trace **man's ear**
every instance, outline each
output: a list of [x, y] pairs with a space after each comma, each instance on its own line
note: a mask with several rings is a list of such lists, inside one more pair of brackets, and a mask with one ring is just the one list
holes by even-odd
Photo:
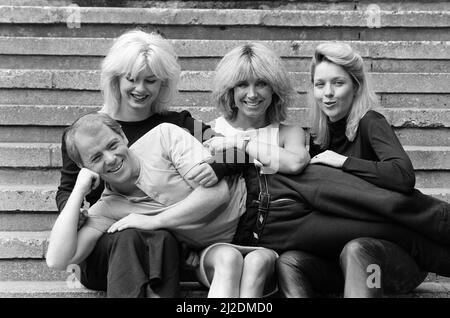
[[81, 169], [84, 168], [82, 164], [78, 163], [75, 164]]
[[126, 136], [123, 132], [122, 130], [121, 135], [123, 139], [125, 144], [128, 146], [129, 142]]

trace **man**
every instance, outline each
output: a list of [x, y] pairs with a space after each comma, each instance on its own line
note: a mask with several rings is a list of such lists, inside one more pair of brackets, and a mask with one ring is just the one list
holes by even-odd
[[[129, 228], [152, 230], [161, 228], [172, 229], [176, 236], [193, 247], [203, 247], [218, 241], [231, 241], [240, 216], [244, 211], [245, 201], [242, 200], [245, 189], [243, 184], [239, 185], [231, 179], [227, 182], [223, 180], [216, 185], [208, 188], [200, 187], [197, 181], [189, 179], [189, 173], [203, 163], [211, 160], [211, 155], [198, 141], [182, 129], [172, 124], [162, 124], [149, 132], [128, 149], [127, 140], [118, 123], [105, 114], [93, 113], [82, 117], [71, 126], [66, 133], [66, 141], [68, 154], [81, 168], [77, 181], [66, 205], [56, 221], [51, 233], [46, 260], [50, 267], [64, 269], [70, 264], [79, 264], [90, 254], [100, 236], [106, 232], [111, 233]], [[107, 186], [100, 200], [89, 209], [89, 219], [78, 232], [79, 208], [84, 198], [98, 183], [101, 178], [106, 182]], [[133, 266], [122, 259], [124, 268]], [[134, 213], [129, 214], [131, 204]], [[153, 275], [159, 277], [163, 273], [157, 273]]]

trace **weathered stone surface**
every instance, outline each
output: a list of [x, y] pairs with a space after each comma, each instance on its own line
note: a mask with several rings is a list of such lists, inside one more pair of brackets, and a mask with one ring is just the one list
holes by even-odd
[[[15, 211], [16, 212], [4, 212], [0, 213], [0, 231], [49, 231], [51, 230], [58, 215], [55, 211], [51, 212], [41, 211], [36, 212], [24, 211], [19, 212]], [[16, 205], [20, 207], [20, 201]], [[56, 210], [55, 206], [53, 209]]]
[[416, 187], [421, 188], [450, 188], [450, 170], [442, 171], [444, 170], [415, 170], [416, 178]]
[[48, 168], [61, 166], [61, 157], [60, 146], [59, 144], [43, 143], [0, 143], [0, 151], [1, 155], [0, 160], [0, 165], [4, 167], [39, 167]]
[[40, 169], [18, 168], [0, 168], [0, 185], [25, 185], [29, 186], [38, 185], [44, 185], [53, 186], [59, 183], [60, 175], [60, 171], [58, 168], [46, 169]]
[[0, 109], [2, 113], [0, 120], [0, 125], [22, 125], [65, 126], [69, 125], [80, 116], [92, 111], [99, 110], [100, 106], [54, 106], [48, 105], [38, 106], [22, 105], [24, 106], [12, 105], [0, 105]]
[[[63, 37], [59, 38], [39, 37], [0, 37], [0, 54], [28, 55], [97, 56], [105, 56], [113, 41], [113, 38], [69, 38]], [[428, 60], [437, 59], [450, 59], [449, 42], [445, 41], [342, 41], [352, 46], [364, 58], [378, 59], [382, 58], [409, 59], [424, 59]], [[170, 41], [173, 45], [177, 54], [180, 58], [187, 57], [193, 58], [206, 57], [221, 57], [233, 48], [249, 42], [240, 40], [215, 40], [175, 39]], [[325, 41], [253, 41], [261, 43], [271, 48], [281, 57], [312, 57], [315, 47]]]
[[[84, 6], [99, 7], [115, 6], [120, 7], [155, 8], [180, 8], [211, 9], [263, 9], [268, 10], [272, 9], [283, 10], [353, 10], [357, 9], [366, 11], [370, 5], [378, 4], [383, 11], [409, 11], [413, 10], [426, 11], [449, 11], [449, 6], [447, 2], [437, 0], [424, 2], [418, 2], [414, 0], [402, 1], [395, 0], [391, 1], [385, 1], [361, 0], [357, 2], [353, 0], [330, 0], [314, 1], [310, 0], [306, 1], [270, 1], [266, 0], [246, 1], [239, 0], [215, 1], [200, 0], [198, 1], [174, 0], [133, 0], [113, 2], [102, 0], [89, 0], [84, 2], [76, 1]], [[0, 5], [31, 6], [68, 6], [74, 3], [69, 0], [0, 0]]]
[[446, 128], [396, 128], [395, 130], [396, 134], [400, 141], [402, 145], [429, 146], [443, 146], [447, 147], [450, 146], [450, 129]]
[[[7, 88], [64, 89], [81, 90], [99, 90], [99, 71], [77, 70], [0, 70], [0, 88]], [[370, 75], [375, 91], [379, 93], [449, 93], [450, 73], [370, 73]], [[181, 78], [178, 88], [181, 91], [212, 91], [212, 86], [213, 72], [209, 71], [182, 71]], [[291, 72], [290, 76], [296, 90], [303, 93], [307, 92], [309, 85], [310, 77], [308, 72]]]
[[30, 89], [19, 89], [9, 88], [7, 89], [0, 89], [0, 104], [7, 105], [40, 105], [44, 106], [49, 105], [55, 106], [84, 105], [89, 106], [93, 105], [98, 106], [102, 105], [103, 101], [100, 91], [86, 91], [64, 90], [38, 89], [40, 90]]
[[72, 274], [70, 272], [55, 270], [49, 268], [43, 259], [0, 259], [0, 281], [59, 281], [64, 282]]
[[29, 125], [23, 126], [0, 126], [0, 143], [4, 142], [25, 143], [41, 142], [44, 143], [60, 143], [62, 138], [63, 132], [64, 127], [60, 126], [27, 126]]
[[[66, 281], [4, 281], [0, 283], [0, 298], [64, 298], [68, 297], [73, 298], [98, 298], [105, 297], [104, 293], [87, 289], [84, 287], [73, 288], [71, 284]], [[446, 282], [424, 282], [416, 289], [411, 293], [400, 295], [387, 295], [386, 298], [450, 298], [450, 283]], [[181, 293], [183, 298], [205, 298], [208, 292], [197, 283], [185, 284], [181, 286]]]
[[49, 232], [0, 232], [0, 258], [37, 258], [41, 259], [44, 258], [46, 250], [48, 243]]
[[450, 170], [450, 147], [431, 147], [409, 146], [404, 147], [412, 161], [415, 169], [421, 169]]
[[[65, 126], [70, 124], [78, 117], [88, 112], [100, 109], [100, 107], [82, 106], [56, 106], [46, 105], [42, 106], [20, 105], [0, 105], [0, 109], [2, 113], [0, 120], [0, 125], [6, 125], [23, 126], [27, 125], [36, 126]], [[450, 113], [449, 109], [441, 108], [426, 109], [416, 108], [380, 108], [379, 110], [387, 119], [393, 127], [399, 127], [410, 128], [414, 127], [421, 128], [441, 128], [450, 127]], [[190, 111], [194, 118], [208, 122], [221, 115], [219, 111], [212, 107], [195, 107], [185, 106], [183, 107], [173, 107], [172, 110], [186, 110]], [[300, 124], [304, 127], [308, 127], [309, 111], [307, 108], [291, 108], [288, 112], [287, 122]]]
[[0, 211], [41, 211], [52, 212], [57, 211], [55, 199], [56, 189], [54, 188], [35, 186], [22, 186], [18, 187], [10, 186], [2, 186], [0, 189]]
[[69, 284], [65, 281], [0, 281], [0, 298], [94, 298], [105, 297], [104, 293], [88, 289], [81, 285], [81, 286]]
[[[70, 7], [12, 7], [5, 6], [0, 8], [0, 23], [34, 23], [41, 24], [64, 23], [71, 23], [71, 17], [76, 15], [82, 24], [136, 24], [171, 25], [175, 24], [191, 26], [196, 25], [236, 25], [293, 26], [318, 27], [327, 26], [367, 27], [369, 23], [369, 14], [364, 10], [359, 11], [329, 10], [325, 11], [269, 10], [242, 10], [186, 9], [148, 8], [88, 8], [82, 7], [78, 8]], [[426, 11], [381, 11], [380, 27], [449, 27], [450, 12]]]
[[0, 87], [5, 88], [23, 88], [30, 87], [39, 88], [52, 88], [52, 73], [48, 71], [36, 70], [0, 70]]

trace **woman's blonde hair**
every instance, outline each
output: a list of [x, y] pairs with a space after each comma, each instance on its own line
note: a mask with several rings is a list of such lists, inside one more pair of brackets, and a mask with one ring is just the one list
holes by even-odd
[[104, 104], [101, 111], [113, 116], [119, 110], [121, 97], [119, 85], [120, 78], [123, 76], [129, 76], [135, 78], [148, 67], [158, 79], [162, 81], [161, 88], [158, 96], [151, 106], [151, 113], [162, 113], [166, 111], [173, 96], [177, 91], [177, 86], [180, 75], [180, 67], [172, 45], [158, 34], [154, 33], [149, 33], [139, 30], [133, 30], [125, 33], [116, 39], [102, 63], [101, 68], [101, 86], [104, 99]]
[[272, 102], [266, 113], [266, 120], [271, 123], [276, 122], [280, 122], [286, 119], [287, 108], [294, 104], [295, 92], [291, 84], [289, 77], [282, 60], [271, 50], [262, 44], [258, 43], [251, 43], [239, 46], [233, 49], [224, 56], [216, 68], [213, 83], [213, 100], [226, 119], [233, 120], [236, 118], [238, 109], [235, 105], [233, 88], [241, 81], [245, 81], [251, 77], [264, 80], [272, 89], [274, 93], [272, 98]]
[[[355, 93], [350, 111], [347, 117], [347, 122], [345, 135], [349, 141], [353, 141], [355, 137], [361, 118], [371, 109], [377, 105], [377, 98], [371, 87], [364, 65], [362, 57], [354, 51], [348, 44], [336, 42], [330, 42], [317, 45], [311, 65], [311, 91], [313, 91], [315, 69], [317, 65], [324, 61], [333, 63], [340, 66], [349, 74], [352, 79]], [[327, 147], [329, 142], [328, 119], [315, 100], [312, 92], [310, 92], [309, 100], [311, 105], [311, 133], [315, 144], [320, 145], [322, 149]]]

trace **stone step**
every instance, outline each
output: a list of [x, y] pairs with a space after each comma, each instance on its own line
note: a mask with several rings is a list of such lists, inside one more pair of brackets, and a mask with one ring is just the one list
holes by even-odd
[[[69, 105], [64, 106], [44, 105], [0, 105], [0, 142], [11, 142], [24, 143], [41, 142], [60, 143], [63, 129], [83, 114], [100, 109], [100, 106], [91, 106]], [[446, 108], [423, 109], [419, 108], [380, 108], [379, 111], [384, 114], [396, 131], [403, 145], [445, 146], [450, 146], [450, 110]], [[220, 111], [210, 106], [197, 107], [187, 106], [179, 106], [170, 108], [177, 111], [188, 110], [194, 117], [207, 123], [220, 115]], [[288, 110], [287, 122], [300, 125], [306, 129], [309, 124], [309, 110], [305, 108], [292, 108]], [[195, 101], [185, 101], [186, 103], [191, 102], [195, 104]]]
[[[82, 90], [95, 91], [99, 90], [100, 76], [100, 72], [92, 70], [34, 70], [0, 69], [0, 88], [7, 89], [21, 88], [36, 89], [53, 89]], [[448, 84], [450, 81], [450, 73], [378, 73], [374, 72], [369, 75], [372, 81], [375, 92], [382, 93], [450, 93], [450, 88]], [[181, 78], [178, 88], [181, 91], [201, 91], [208, 92], [212, 90], [212, 80], [215, 73], [211, 71], [182, 71]], [[309, 86], [310, 77], [308, 72], [290, 72], [290, 78], [296, 90], [300, 93], [306, 93]]]
[[[34, 235], [34, 242], [28, 233], [0, 232], [0, 254], [3, 258], [0, 262], [0, 293], [10, 288], [15, 288], [15, 281], [19, 285], [25, 285], [30, 281], [41, 281], [43, 286], [51, 283], [60, 284], [65, 283], [66, 287], [70, 287], [72, 281], [69, 276], [75, 273], [72, 267], [66, 271], [55, 271], [48, 268], [45, 263], [43, 257], [39, 257], [42, 249], [41, 244], [46, 245], [46, 238], [49, 232], [38, 233]], [[447, 286], [446, 284], [450, 283], [449, 278], [430, 273], [424, 283], [412, 294], [423, 294], [425, 289], [431, 286], [437, 287]], [[18, 256], [17, 252], [5, 251], [11, 247], [13, 241], [18, 242], [28, 241], [26, 248], [19, 248], [23, 254], [29, 254], [33, 259]], [[184, 282], [182, 288], [190, 290], [200, 289], [198, 285], [199, 284]], [[38, 245], [34, 248], [38, 251], [35, 251], [29, 245]], [[39, 245], [39, 241], [44, 242]], [[7, 244], [6, 248], [2, 247]], [[200, 288], [201, 291], [205, 288]]]
[[[103, 101], [100, 91], [96, 91], [61, 89], [46, 89], [18, 88], [8, 88], [2, 89], [0, 86], [0, 106], [5, 105], [43, 106], [61, 105], [66, 106], [98, 106], [102, 105]], [[380, 105], [385, 108], [395, 108], [399, 107], [406, 108], [445, 108], [450, 107], [450, 93], [390, 93], [378, 92], [378, 97], [380, 101]], [[171, 105], [175, 107], [182, 107], [205, 106], [210, 107], [214, 105], [212, 101], [210, 92], [192, 91], [180, 91], [174, 98]], [[296, 98], [296, 105], [308, 105], [307, 96], [305, 91], [300, 91]]]
[[[98, 69], [101, 61], [114, 39], [108, 38], [60, 38], [38, 37], [0, 37], [0, 54], [2, 58], [0, 62], [0, 68], [11, 69]], [[450, 56], [449, 43], [440, 41], [345, 41], [356, 49], [364, 57], [368, 71], [383, 72], [450, 72]], [[233, 48], [248, 41], [222, 40], [171, 40], [179, 57], [183, 70], [213, 70], [223, 55]], [[310, 60], [315, 48], [321, 41], [258, 41], [272, 48], [284, 59], [289, 69], [297, 71], [309, 71]]]
[[320, 39], [347, 40], [450, 40], [448, 29], [450, 11], [388, 11], [384, 10], [380, 12], [380, 19], [374, 18], [374, 12], [363, 8], [356, 10], [293, 10], [195, 9], [147, 8], [40, 7], [29, 7], [1, 6], [0, 11], [0, 21], [3, 25], [0, 36], [34, 36], [115, 37], [131, 27], [139, 26], [160, 31], [169, 38], [226, 39], [255, 39], [278, 40], [291, 39], [314, 40]]
[[450, 169], [450, 147], [434, 147], [412, 146], [404, 146], [404, 150], [405, 149], [413, 164], [415, 170], [446, 170]]
[[45, 168], [50, 168], [61, 167], [61, 153], [59, 144], [45, 143], [0, 143], [0, 153], [2, 154], [0, 158], [1, 161], [0, 166], [7, 167], [22, 167]]
[[[44, 259], [0, 259], [0, 282], [15, 281], [19, 281], [23, 282], [28, 281], [39, 281], [48, 282], [52, 281], [57, 282], [64, 282], [71, 281], [74, 274], [77, 279], [79, 279], [79, 269], [73, 265], [69, 266], [65, 271], [50, 269], [47, 265]], [[198, 289], [198, 283], [192, 281], [196, 280], [195, 273], [186, 271], [182, 269], [180, 274], [182, 285], [182, 289], [186, 289], [188, 287], [192, 287], [193, 290]], [[441, 282], [443, 278], [436, 279], [434, 273], [433, 280]], [[430, 281], [427, 277], [427, 281]]]
[[[89, 70], [98, 69], [104, 57], [82, 56], [42, 55], [24, 55], [0, 54], [0, 69], [72, 69]], [[373, 72], [399, 73], [397, 72], [412, 73], [418, 72], [423, 73], [450, 73], [450, 60], [426, 59], [412, 59], [370, 58], [368, 57], [364, 59], [366, 69]], [[179, 62], [182, 70], [201, 71], [213, 71], [221, 59], [218, 57], [180, 57]], [[288, 69], [304, 72], [309, 71], [311, 58], [284, 57], [283, 60]]]
[[104, 293], [96, 291], [90, 290], [82, 286], [68, 284], [66, 281], [2, 281], [0, 284], [0, 298], [96, 298], [105, 297]]
[[[313, 27], [321, 27], [325, 25], [333, 26], [360, 27], [367, 27], [369, 13], [362, 10], [328, 10], [324, 11], [308, 10], [262, 10], [240, 9], [231, 10], [227, 9], [220, 10], [208, 9], [146, 8], [76, 7], [0, 6], [0, 23], [27, 24], [66, 24], [73, 14], [79, 14], [82, 24], [132, 24], [177, 25], [190, 26], [194, 25], [239, 26], [262, 26]], [[449, 27], [450, 12], [444, 11], [409, 11], [381, 11], [382, 18], [379, 27]]]
[[45, 260], [41, 259], [0, 259], [0, 282], [9, 281], [59, 281], [64, 282], [71, 275], [72, 271], [70, 269], [68, 272], [51, 269], [47, 266]]
[[[443, 11], [448, 10], [449, 4], [444, 1], [434, 1], [420, 2], [416, 0], [398, 1], [393, 0], [387, 1], [360, 0], [356, 2], [353, 0], [327, 0], [323, 1], [311, 0], [298, 0], [270, 1], [266, 0], [248, 1], [237, 0], [213, 1], [199, 0], [201, 1], [173, 0], [164, 1], [156, 0], [132, 0], [116, 2], [101, 0], [89, 0], [85, 1], [76, 1], [80, 6], [101, 7], [127, 7], [150, 8], [182, 8], [225, 9], [266, 9], [289, 10], [353, 10], [362, 9], [366, 10], [368, 6], [376, 4], [383, 10], [391, 10], [404, 11], [408, 10], [435, 11]], [[73, 5], [73, 1], [69, 0], [0, 0], [0, 5], [31, 6], [68, 6]]]
[[60, 168], [47, 169], [13, 168], [4, 168], [0, 167], [0, 185], [16, 185], [39, 186], [58, 186], [60, 179]]
[[56, 187], [40, 186], [15, 186], [4, 185], [0, 187], [0, 211], [15, 212], [56, 212], [57, 210], [55, 199], [56, 193]]
[[[101, 61], [114, 39], [108, 38], [60, 38], [38, 37], [0, 37], [0, 54], [2, 58], [0, 68], [38, 69], [98, 69]], [[400, 72], [423, 72], [427, 70], [431, 72], [444, 72], [449, 69], [450, 60], [449, 45], [446, 41], [344, 41], [356, 49], [362, 55], [366, 62], [367, 69], [371, 71]], [[223, 40], [171, 40], [179, 57], [183, 70], [213, 70], [222, 56], [233, 48], [249, 41]], [[257, 41], [269, 46], [283, 58], [290, 69], [298, 71], [309, 71], [309, 63], [315, 47], [323, 41]]]
[[[97, 291], [90, 290], [82, 286], [64, 281], [5, 281], [0, 283], [0, 298], [101, 298], [105, 297], [105, 293]], [[425, 282], [410, 293], [401, 295], [389, 295], [384, 297], [391, 298], [450, 298], [450, 283], [444, 282]], [[205, 298], [207, 295], [207, 290], [198, 283], [181, 283], [181, 298]]]
[[[15, 126], [0, 126], [0, 142], [27, 143], [37, 143], [41, 142], [46, 143], [60, 143], [64, 127], [62, 126], [51, 127], [47, 126], [23, 126], [19, 125]], [[444, 127], [442, 128], [417, 128], [399, 127], [394, 129], [399, 139], [403, 145], [432, 146], [450, 146], [450, 129]], [[0, 180], [3, 180], [1, 176], [0, 175]], [[306, 126], [305, 129], [309, 130]]]
[[[56, 37], [0, 37], [0, 55], [34, 55], [65, 56], [83, 56], [104, 57], [115, 38], [78, 38]], [[450, 54], [448, 50], [450, 44], [445, 41], [342, 41], [353, 47], [363, 58], [407, 60], [418, 60], [422, 59], [433, 60], [450, 60]], [[238, 40], [213, 40], [179, 39], [169, 39], [173, 46], [179, 58], [220, 58], [235, 47], [248, 43], [248, 41]], [[253, 41], [267, 46], [277, 53], [281, 58], [311, 58], [316, 46], [325, 41], [258, 41]]]
[[[5, 225], [9, 227], [3, 230], [5, 230], [12, 226], [17, 222], [21, 222], [21, 218], [22, 214], [15, 215], [14, 213], [26, 213], [30, 212], [35, 213], [45, 212], [45, 213], [57, 211], [55, 200], [56, 191], [55, 187], [50, 188], [46, 187], [40, 187], [36, 186], [32, 187], [23, 186], [19, 187], [7, 186], [0, 186], [0, 211], [8, 212], [8, 217], [4, 216], [1, 218], [6, 220]], [[439, 199], [450, 203], [450, 188], [433, 188], [425, 187], [423, 188], [417, 188], [423, 192]], [[51, 220], [51, 216], [44, 214], [47, 219], [44, 220]]]
[[[52, 228], [57, 218], [58, 214], [54, 211], [49, 212], [45, 211], [11, 211], [7, 212], [0, 212], [0, 231], [15, 231], [19, 232], [24, 231], [50, 231]], [[56, 208], [52, 209], [56, 211]]]
[[[61, 166], [61, 152], [59, 144], [47, 143], [0, 143], [0, 152], [2, 155], [0, 158], [0, 167], [8, 167], [57, 168]], [[432, 147], [420, 146], [403, 146], [410, 157], [415, 169], [420, 170], [450, 170], [450, 147], [442, 147], [436, 146]]]
[[[0, 259], [0, 281], [66, 281], [71, 274], [74, 273], [74, 267], [72, 266], [67, 269], [67, 271], [62, 271], [51, 269], [47, 266], [45, 260], [41, 259]], [[430, 282], [439, 283], [450, 282], [450, 278], [437, 275], [430, 272], [424, 282]], [[195, 278], [190, 276], [190, 273], [185, 273], [181, 272], [181, 280], [185, 283], [189, 281], [195, 280]]]
[[29, 232], [27, 231], [14, 231], [10, 232], [0, 231], [0, 259], [44, 259], [48, 243], [48, 239], [50, 235], [49, 231]]
[[[87, 289], [76, 281], [67, 281], [0, 281], [0, 298], [103, 298], [107, 295], [104, 292]], [[181, 282], [181, 298], [205, 298], [207, 295], [207, 289], [197, 282]], [[441, 295], [441, 293], [435, 293]]]

